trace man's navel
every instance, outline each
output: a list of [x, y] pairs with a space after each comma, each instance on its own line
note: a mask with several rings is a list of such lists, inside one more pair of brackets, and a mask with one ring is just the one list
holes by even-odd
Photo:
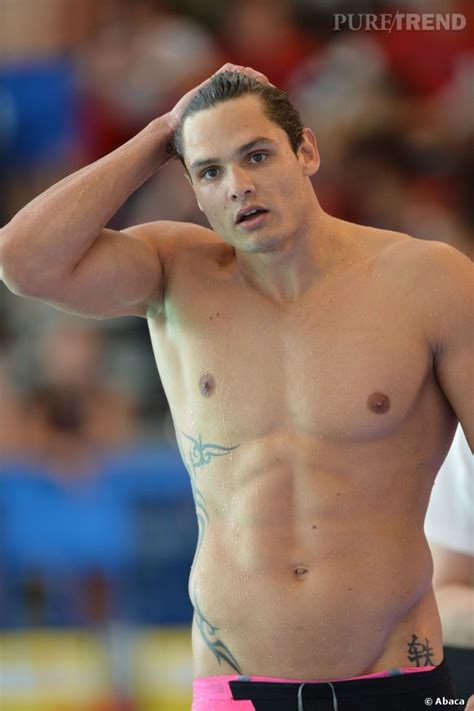
[[294, 568], [294, 572], [295, 576], [300, 578], [305, 576], [308, 572], [308, 568], [306, 566], [300, 565], [302, 566], [297, 566]]

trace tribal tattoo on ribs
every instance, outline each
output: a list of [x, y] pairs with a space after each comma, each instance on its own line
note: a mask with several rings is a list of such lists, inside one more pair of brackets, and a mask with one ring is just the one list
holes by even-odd
[[[197, 560], [205, 531], [209, 520], [205, 499], [197, 484], [197, 470], [204, 468], [216, 457], [229, 455], [232, 451], [238, 448], [240, 444], [231, 447], [227, 447], [209, 442], [203, 442], [201, 434], [196, 439], [181, 431], [182, 436], [188, 441], [182, 440], [183, 448], [182, 454], [189, 467], [192, 491], [195, 503], [198, 525], [198, 541], [195, 558]], [[195, 584], [191, 599], [195, 612], [195, 620], [201, 636], [207, 646], [219, 662], [226, 661], [239, 675], [241, 671], [235, 658], [222, 640], [215, 637], [218, 629], [205, 618], [198, 604]], [[187, 456], [184, 456], [184, 450], [187, 443]]]
[[195, 559], [198, 556], [205, 530], [209, 521], [209, 516], [206, 507], [205, 500], [197, 485], [197, 478], [196, 471], [203, 468], [210, 463], [213, 458], [228, 455], [241, 444], [230, 447], [225, 447], [215, 443], [203, 442], [201, 434], [196, 439], [182, 431], [181, 434], [189, 443], [186, 457], [182, 451], [183, 457], [190, 467], [190, 474], [192, 491], [194, 498], [198, 523], [198, 541]]
[[239, 444], [231, 447], [226, 447], [213, 443], [206, 443], [202, 441], [202, 435], [199, 435], [198, 440], [183, 432], [182, 433], [192, 445], [189, 448], [189, 460], [193, 469], [193, 471], [206, 465], [215, 457], [224, 456], [240, 446]]
[[227, 646], [217, 635], [219, 628], [215, 626], [205, 618], [197, 602], [196, 589], [196, 584], [191, 598], [195, 613], [195, 620], [201, 636], [209, 649], [214, 654], [220, 666], [221, 661], [227, 662], [231, 668], [235, 670], [238, 675], [243, 673], [236, 659]]

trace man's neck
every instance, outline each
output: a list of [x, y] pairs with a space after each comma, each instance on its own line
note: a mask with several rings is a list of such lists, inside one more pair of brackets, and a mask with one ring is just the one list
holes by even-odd
[[275, 249], [265, 252], [253, 252], [235, 251], [237, 264], [244, 279], [254, 288], [276, 303], [287, 303], [297, 300], [317, 281], [326, 275], [337, 259], [341, 246], [335, 235], [334, 218], [324, 213], [318, 204], [298, 232], [282, 239]]

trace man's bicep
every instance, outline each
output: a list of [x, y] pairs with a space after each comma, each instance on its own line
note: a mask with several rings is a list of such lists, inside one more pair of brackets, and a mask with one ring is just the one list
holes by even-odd
[[431, 317], [434, 323], [434, 345], [436, 374], [440, 385], [457, 416], [472, 450], [474, 449], [474, 380], [473, 371], [474, 349], [474, 295], [473, 266], [469, 259], [455, 250], [449, 249], [445, 254], [446, 261], [444, 275], [446, 279], [444, 284], [438, 283], [438, 291], [431, 305]]
[[161, 297], [163, 270], [158, 248], [150, 234], [150, 230], [146, 225], [132, 228], [122, 232], [105, 229], [84, 256], [64, 283], [59, 298], [61, 307], [89, 316], [100, 318], [112, 318], [118, 316], [136, 315], [145, 316], [148, 305], [153, 301], [159, 306]]
[[471, 336], [471, 343], [457, 346], [453, 344], [444, 351], [442, 355], [438, 357], [436, 367], [437, 377], [443, 391], [450, 403], [460, 422], [472, 452], [474, 449], [474, 392], [473, 359], [474, 355]]

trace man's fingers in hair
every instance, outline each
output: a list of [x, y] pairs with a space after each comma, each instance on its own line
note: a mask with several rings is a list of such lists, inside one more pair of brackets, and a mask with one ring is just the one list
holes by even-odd
[[215, 72], [214, 76], [225, 71], [229, 71], [238, 72], [242, 71], [244, 69], [242, 66], [233, 64], [231, 63], [226, 63], [220, 68]]
[[230, 63], [226, 63], [215, 73], [218, 74], [224, 71], [230, 71], [244, 74], [262, 83], [271, 84], [267, 76], [251, 67], [245, 67], [241, 65], [237, 65]]
[[262, 83], [265, 83], [273, 86], [266, 75], [250, 67], [244, 67], [242, 72]]

